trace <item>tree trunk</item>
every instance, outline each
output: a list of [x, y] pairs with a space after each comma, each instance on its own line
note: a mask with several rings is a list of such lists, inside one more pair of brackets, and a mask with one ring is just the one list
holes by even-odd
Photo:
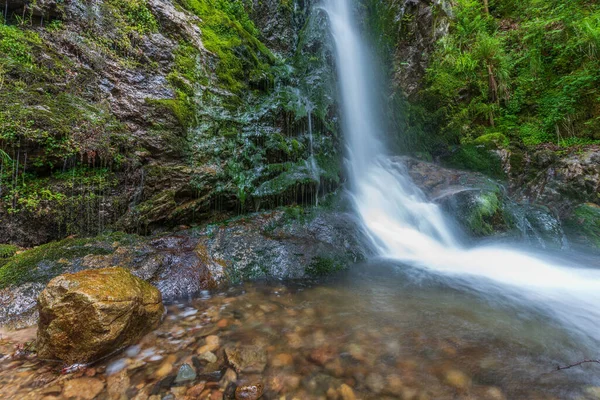
[[487, 16], [488, 15], [490, 14], [489, 9], [489, 0], [483, 0], [484, 4], [484, 10]]

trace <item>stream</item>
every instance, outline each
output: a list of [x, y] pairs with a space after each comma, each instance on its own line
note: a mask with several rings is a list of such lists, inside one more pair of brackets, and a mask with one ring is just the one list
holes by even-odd
[[[509, 299], [472, 292], [461, 279], [441, 279], [435, 274], [393, 262], [377, 259], [321, 282], [297, 284], [245, 284], [220, 292], [204, 292], [200, 298], [170, 304], [163, 324], [137, 344], [108, 359], [68, 374], [61, 373], [62, 364], [41, 361], [24, 351], [20, 357], [10, 358], [7, 352], [14, 352], [15, 341], [22, 342], [36, 334], [34, 330], [12, 332], [0, 342], [0, 353], [7, 354], [0, 364], [0, 398], [59, 398], [136, 399], [231, 398], [236, 385], [263, 384], [264, 399], [526, 399], [597, 399], [600, 392], [600, 377], [595, 366], [587, 365], [560, 371], [555, 368], [584, 358], [593, 347], [562, 328], [560, 324], [533, 309], [518, 307]], [[194, 368], [193, 376], [186, 380], [177, 380], [185, 363]], [[237, 367], [227, 360], [226, 349], [240, 351]]]

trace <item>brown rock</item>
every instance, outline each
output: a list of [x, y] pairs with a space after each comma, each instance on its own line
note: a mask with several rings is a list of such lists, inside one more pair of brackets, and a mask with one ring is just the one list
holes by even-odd
[[334, 350], [328, 347], [320, 347], [315, 349], [311, 352], [309, 356], [309, 360], [321, 366], [323, 366], [335, 358], [336, 355]]
[[258, 399], [262, 396], [264, 389], [263, 383], [256, 383], [254, 384], [238, 386], [235, 392], [235, 400], [254, 400]]
[[226, 347], [225, 352], [229, 363], [237, 372], [260, 373], [265, 369], [267, 361], [267, 355], [265, 350], [256, 346], [239, 346], [235, 347]]
[[192, 398], [199, 398], [205, 388], [205, 383], [203, 382], [192, 387], [187, 390], [186, 395]]
[[470, 380], [463, 372], [456, 370], [451, 369], [446, 372], [444, 378], [444, 382], [448, 385], [460, 391], [465, 391], [469, 388], [470, 384]]
[[356, 398], [355, 394], [353, 390], [350, 386], [346, 384], [342, 384], [338, 390], [339, 393], [343, 400], [356, 400]]
[[104, 387], [104, 382], [94, 378], [83, 377], [67, 381], [64, 386], [63, 396], [66, 398], [74, 398], [80, 400], [92, 400], [101, 393]]
[[130, 380], [126, 369], [108, 377], [107, 382], [107, 388], [110, 400], [114, 400], [127, 399], [126, 392], [130, 385]]
[[291, 365], [293, 362], [293, 357], [291, 354], [283, 353], [282, 353], [275, 356], [271, 363], [274, 367], [279, 367]]
[[38, 298], [39, 320], [37, 346], [39, 358], [48, 359], [59, 359], [69, 363], [79, 363], [92, 361], [107, 355], [118, 349], [136, 342], [145, 334], [159, 325], [164, 311], [160, 292], [148, 283], [134, 276], [124, 268], [108, 268], [96, 270], [87, 270], [72, 274], [65, 274], [52, 279]]

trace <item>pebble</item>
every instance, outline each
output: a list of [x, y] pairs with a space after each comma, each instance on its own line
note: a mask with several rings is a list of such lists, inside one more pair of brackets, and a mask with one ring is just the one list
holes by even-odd
[[235, 400], [257, 400], [263, 395], [264, 387], [262, 383], [252, 383], [254, 384], [238, 386], [235, 392]]
[[206, 383], [203, 382], [191, 387], [187, 390], [186, 395], [194, 399], [200, 397], [205, 388], [205, 384]]
[[169, 355], [157, 370], [155, 371], [154, 376], [159, 379], [164, 377], [168, 375], [172, 372], [173, 368], [173, 365], [176, 360], [176, 356], [174, 355]]
[[178, 373], [175, 379], [175, 382], [178, 383], [195, 380], [197, 376], [196, 371], [188, 364], [183, 364], [179, 369]]
[[469, 388], [470, 384], [470, 379], [462, 372], [458, 370], [451, 369], [446, 372], [444, 378], [444, 382], [448, 385], [456, 389], [461, 391], [465, 391]]
[[356, 400], [356, 396], [353, 389], [348, 385], [346, 384], [342, 384], [338, 390], [338, 392], [343, 400]]
[[292, 365], [293, 361], [293, 356], [287, 353], [282, 353], [275, 356], [271, 363], [274, 367], [280, 367], [285, 366]]
[[377, 394], [381, 393], [385, 387], [385, 383], [384, 379], [381, 375], [373, 373], [372, 373], [367, 376], [367, 377], [365, 382], [368, 388], [373, 392]]
[[119, 359], [109, 364], [106, 369], [106, 374], [110, 376], [110, 375], [115, 374], [126, 368], [129, 364], [129, 360], [127, 359]]
[[209, 351], [203, 353], [198, 355], [198, 357], [200, 360], [204, 360], [208, 362], [209, 363], [213, 363], [217, 362], [218, 359], [216, 355], [213, 353]]
[[123, 397], [127, 399], [126, 392], [130, 385], [130, 380], [126, 370], [123, 370], [118, 373], [109, 376], [107, 380], [107, 386], [109, 397], [114, 400], [122, 399]]
[[69, 398], [73, 397], [74, 398], [84, 400], [92, 400], [101, 393], [104, 388], [104, 383], [98, 379], [86, 377], [78, 378], [66, 381], [64, 387], [63, 393], [64, 397]]

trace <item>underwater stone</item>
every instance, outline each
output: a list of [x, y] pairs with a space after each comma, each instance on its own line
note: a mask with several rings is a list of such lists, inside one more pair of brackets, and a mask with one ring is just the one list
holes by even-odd
[[197, 375], [193, 368], [188, 364], [183, 364], [180, 368], [176, 377], [175, 382], [176, 383], [195, 380], [197, 376]]

